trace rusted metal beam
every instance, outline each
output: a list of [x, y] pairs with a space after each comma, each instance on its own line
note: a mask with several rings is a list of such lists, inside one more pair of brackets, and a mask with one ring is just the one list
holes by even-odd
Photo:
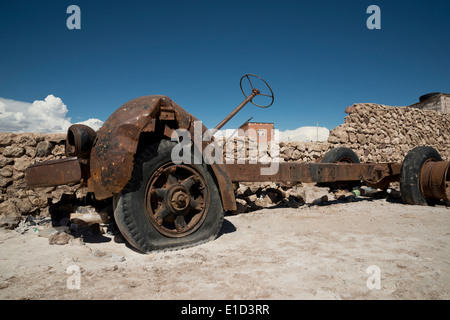
[[226, 164], [230, 179], [234, 182], [261, 182], [265, 181], [282, 182], [324, 182], [353, 181], [362, 180], [375, 184], [387, 177], [391, 177], [392, 181], [398, 180], [398, 176], [401, 168], [401, 164], [393, 163], [377, 163], [379, 164], [367, 163], [362, 164], [348, 163], [280, 163], [277, 171], [272, 175], [261, 175], [261, 168], [268, 168], [268, 165], [256, 164]]
[[257, 95], [261, 92], [258, 89], [254, 88], [249, 96], [240, 104], [224, 119], [211, 131], [211, 136], [215, 136], [213, 135], [219, 130], [244, 107], [249, 102]]
[[82, 178], [82, 172], [79, 161], [76, 157], [67, 158], [56, 160], [50, 160], [30, 165], [25, 172], [25, 176], [27, 188], [46, 187], [76, 183], [80, 182]]

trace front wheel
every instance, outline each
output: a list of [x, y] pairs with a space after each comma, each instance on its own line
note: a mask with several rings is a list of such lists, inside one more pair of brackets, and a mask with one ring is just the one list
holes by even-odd
[[162, 140], [156, 144], [144, 148], [142, 152], [136, 155], [132, 178], [117, 200], [117, 205], [114, 211], [115, 219], [120, 231], [127, 241], [139, 250], [145, 252], [156, 250], [178, 249], [195, 245], [214, 239], [220, 230], [223, 220], [223, 209], [218, 189], [212, 176], [205, 165], [197, 164], [174, 164], [171, 159], [171, 152], [176, 143], [166, 140]]

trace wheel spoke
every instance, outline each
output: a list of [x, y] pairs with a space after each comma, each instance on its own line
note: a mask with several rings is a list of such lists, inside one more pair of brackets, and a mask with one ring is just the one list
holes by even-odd
[[169, 173], [168, 179], [168, 181], [167, 179], [169, 185], [179, 184], [178, 183], [178, 181], [175, 176], [171, 173], [170, 175]]
[[190, 190], [191, 187], [197, 182], [197, 178], [194, 176], [190, 176], [181, 182], [181, 183], [186, 190]]
[[155, 215], [155, 219], [159, 225], [162, 225], [163, 221], [164, 221], [165, 217], [171, 213], [169, 209], [165, 206], [162, 206], [159, 210]]
[[249, 82], [252, 89], [253, 92], [253, 88], [254, 89], [251, 81], [248, 75], [246, 76]]
[[190, 203], [189, 205], [191, 209], [198, 210], [200, 211], [204, 209], [204, 203], [202, 203], [192, 198], [191, 199]]
[[151, 190], [151, 194], [161, 199], [164, 199], [165, 195], [166, 196], [168, 189], [166, 188], [152, 188]]
[[177, 168], [176, 166], [173, 166], [166, 168], [164, 172], [166, 181], [166, 184], [169, 185], [178, 184], [178, 181], [174, 175], [175, 172]]
[[183, 215], [178, 215], [175, 220], [175, 226], [177, 230], [181, 232], [185, 227], [186, 229], [186, 222]]

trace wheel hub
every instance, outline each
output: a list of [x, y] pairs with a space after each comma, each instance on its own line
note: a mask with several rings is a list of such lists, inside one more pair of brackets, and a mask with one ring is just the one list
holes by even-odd
[[169, 191], [167, 195], [167, 204], [171, 211], [176, 212], [182, 212], [188, 207], [190, 199], [189, 193], [181, 186], [176, 186], [170, 190]]

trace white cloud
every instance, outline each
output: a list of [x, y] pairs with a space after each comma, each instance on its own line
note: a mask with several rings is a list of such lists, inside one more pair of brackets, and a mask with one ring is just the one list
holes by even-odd
[[103, 121], [102, 121], [98, 119], [92, 118], [82, 122], [77, 122], [77, 124], [82, 124], [86, 125], [90, 127], [96, 131], [103, 125]]
[[0, 131], [7, 132], [19, 132], [31, 124], [27, 120], [25, 115], [30, 104], [23, 102], [0, 98]]
[[[61, 99], [53, 95], [49, 95], [43, 100], [37, 100], [32, 103], [23, 102], [4, 98], [0, 98], [0, 132], [28, 132], [51, 133], [65, 133], [71, 124], [71, 117], [66, 117], [68, 110], [67, 106], [63, 103]], [[90, 125], [95, 131], [104, 123], [100, 120], [96, 119], [90, 119], [83, 122], [83, 124]]]

